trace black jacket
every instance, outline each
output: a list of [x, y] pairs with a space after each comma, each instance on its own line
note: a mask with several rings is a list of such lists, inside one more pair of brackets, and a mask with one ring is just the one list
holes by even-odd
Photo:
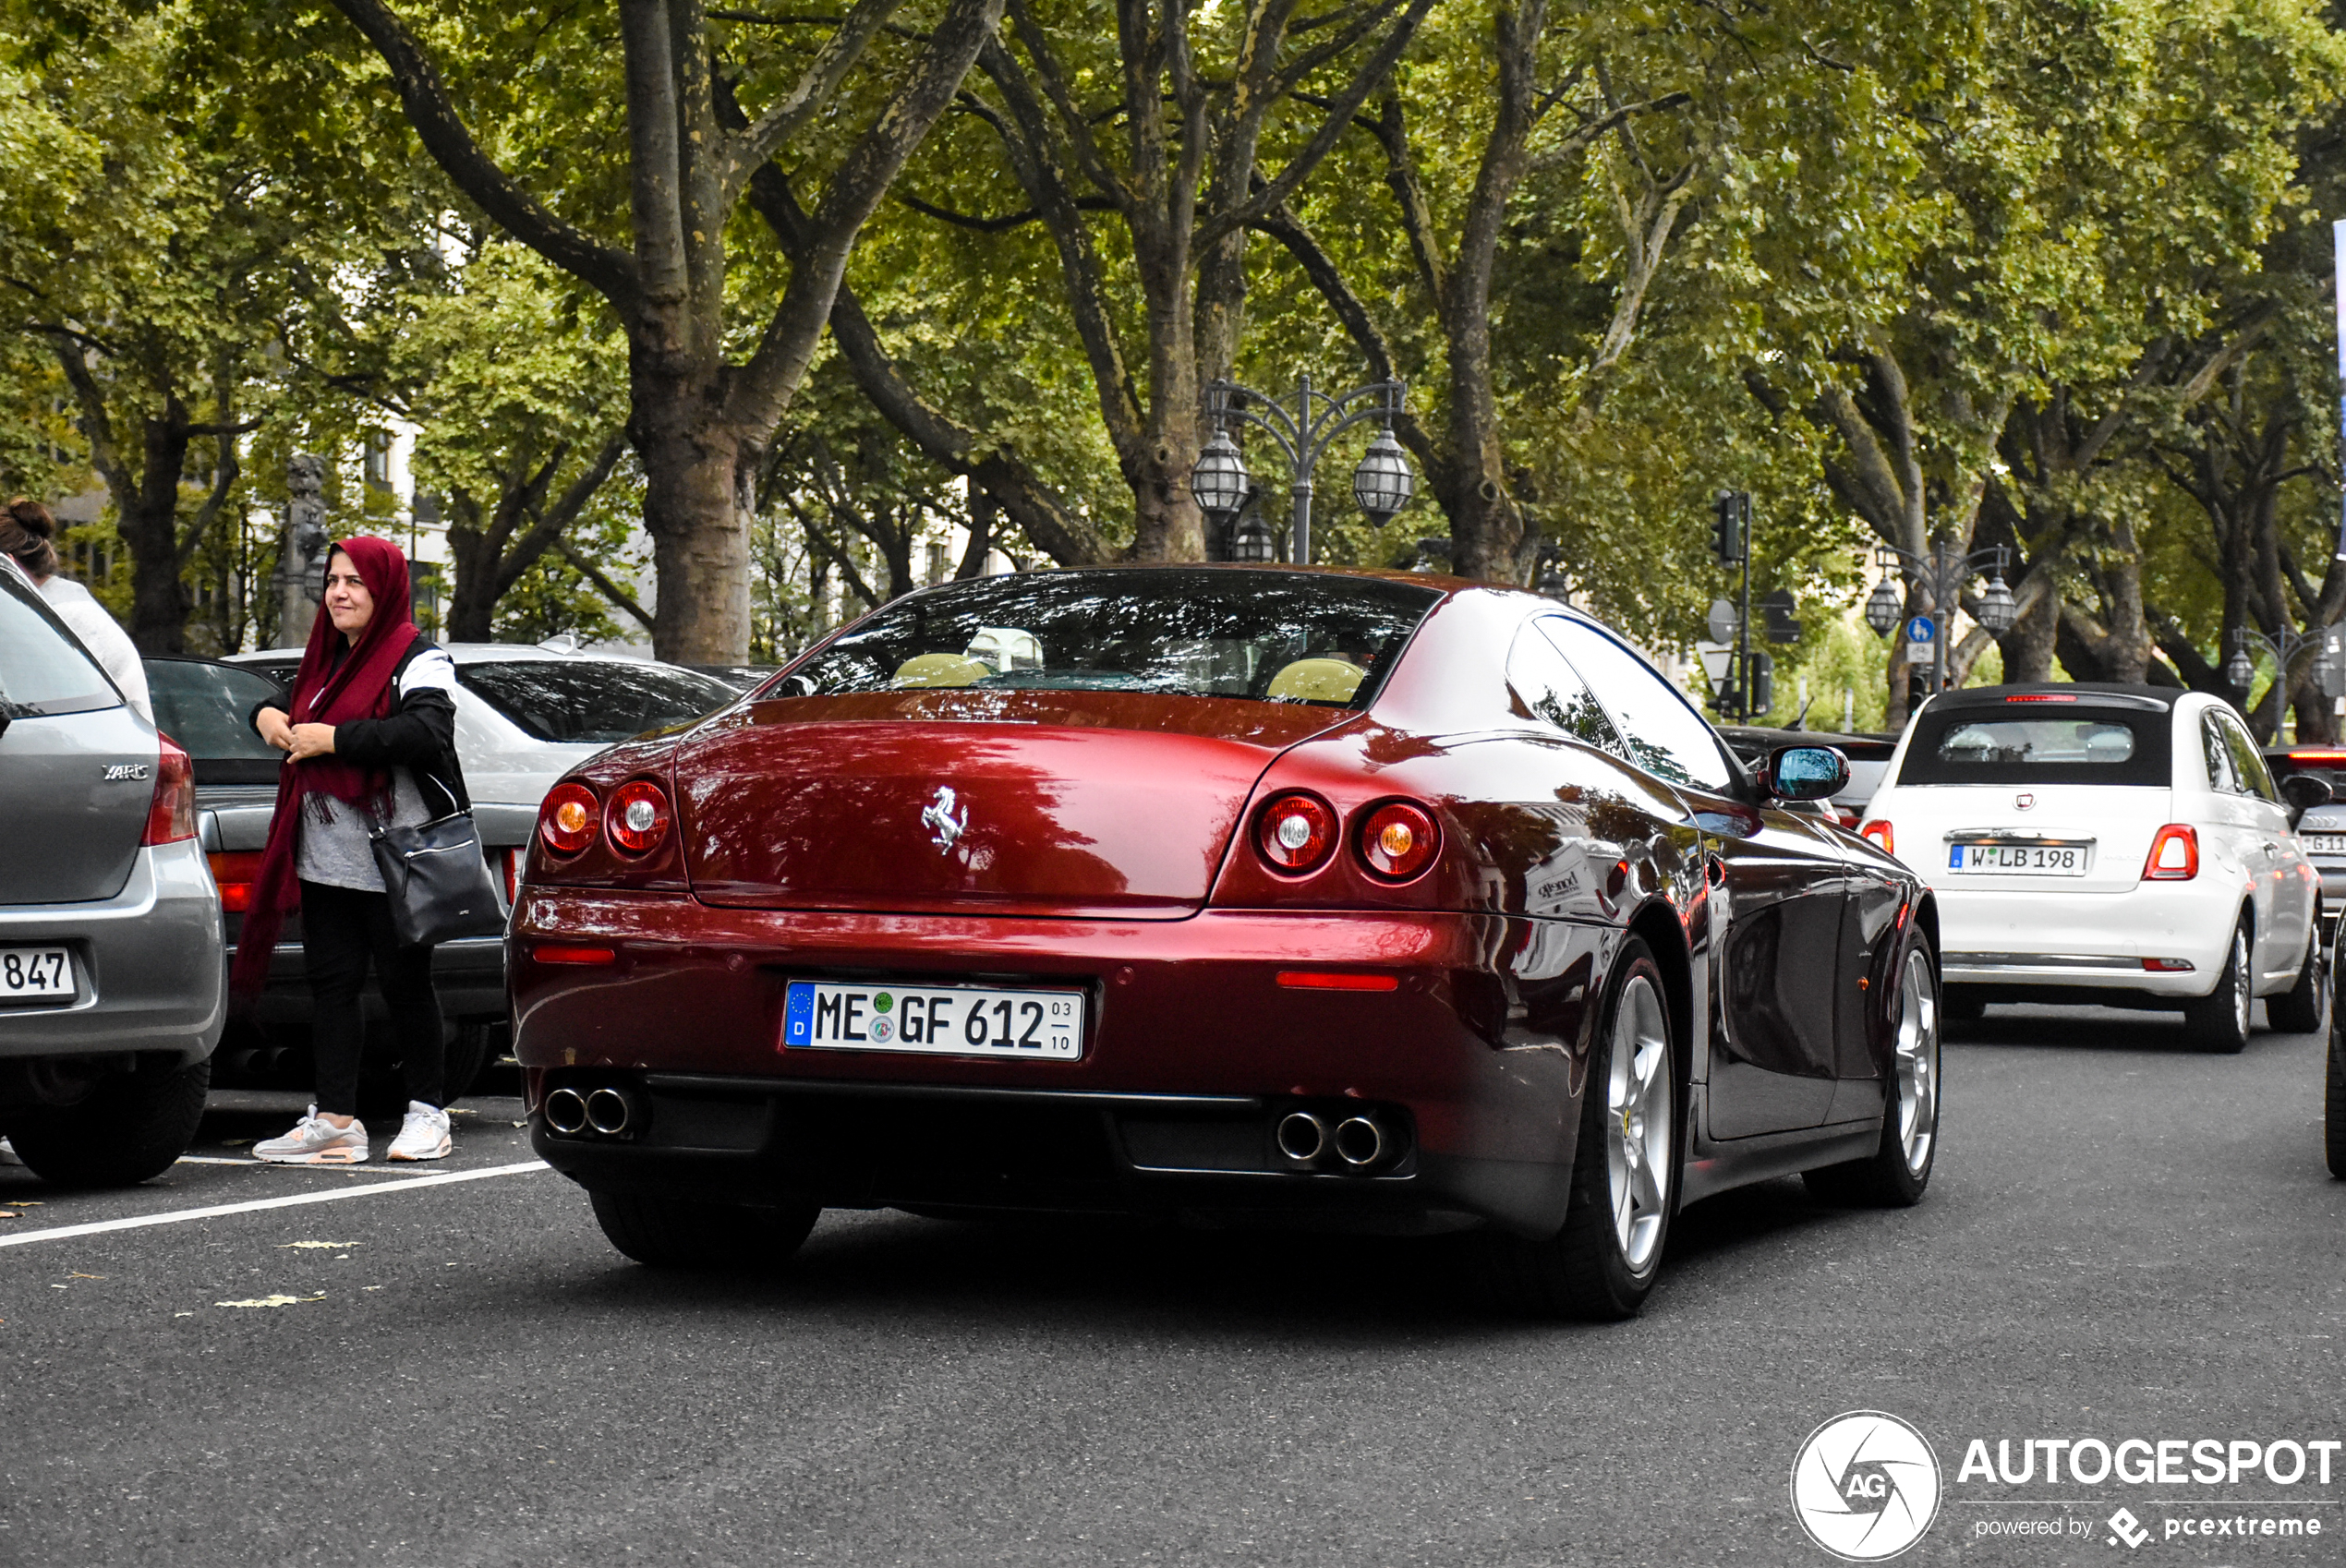
[[[437, 815], [446, 804], [446, 796], [423, 783], [425, 777], [438, 781], [464, 810], [471, 803], [454, 746], [454, 705], [449, 692], [434, 684], [401, 690], [416, 659], [441, 650], [419, 633], [394, 668], [392, 683], [394, 695], [393, 710], [384, 718], [353, 720], [335, 727], [334, 754], [350, 765], [372, 770], [405, 767], [416, 774], [428, 809]], [[258, 714], [272, 706], [291, 717], [293, 696], [289, 687], [255, 706], [248, 719], [258, 731]]]

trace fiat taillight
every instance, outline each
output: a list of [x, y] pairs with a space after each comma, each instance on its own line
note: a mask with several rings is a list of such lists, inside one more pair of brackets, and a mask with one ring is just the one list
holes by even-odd
[[1864, 823], [1858, 829], [1859, 836], [1874, 841], [1886, 853], [1895, 855], [1893, 826], [1887, 819], [1873, 819]]
[[592, 843], [596, 833], [599, 815], [597, 798], [589, 789], [575, 783], [563, 783], [550, 791], [541, 805], [538, 825], [539, 838], [551, 852], [566, 857], [579, 854]]
[[165, 735], [159, 735], [159, 751], [154, 788], [141, 842], [142, 846], [157, 846], [196, 838], [192, 766], [188, 754]]
[[2199, 851], [2195, 826], [2183, 824], [2170, 824], [2160, 827], [2154, 836], [2143, 874], [2143, 880], [2189, 880], [2195, 878], [2199, 867]]
[[1292, 791], [1271, 799], [1259, 813], [1254, 838], [1260, 854], [1274, 869], [1292, 874], [1309, 872], [1325, 860], [1336, 838], [1336, 824], [1334, 811], [1316, 796]]
[[1432, 862], [1439, 845], [1439, 830], [1430, 813], [1413, 802], [1396, 801], [1379, 804], [1364, 814], [1356, 844], [1362, 863], [1374, 874], [1385, 880], [1403, 881], [1417, 875]]
[[666, 836], [671, 821], [670, 803], [662, 791], [649, 781], [635, 780], [623, 786], [612, 794], [604, 813], [604, 827], [617, 848], [629, 855], [643, 855], [658, 846]]

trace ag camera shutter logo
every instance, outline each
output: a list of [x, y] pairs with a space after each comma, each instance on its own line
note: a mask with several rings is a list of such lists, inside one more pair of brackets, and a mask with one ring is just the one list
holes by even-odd
[[1941, 1474], [1933, 1450], [1917, 1429], [1894, 1415], [1860, 1409], [1835, 1417], [1817, 1428], [1802, 1444], [1792, 1469], [1791, 1496], [1796, 1516], [1815, 1544], [1845, 1562], [1872, 1562], [1896, 1556], [1918, 1540], [1934, 1520], [1941, 1498]]

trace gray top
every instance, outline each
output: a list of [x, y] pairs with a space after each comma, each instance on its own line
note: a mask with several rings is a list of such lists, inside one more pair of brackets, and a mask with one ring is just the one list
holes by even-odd
[[[306, 796], [301, 808], [296, 867], [300, 879], [334, 887], [378, 893], [386, 892], [369, 838], [373, 826], [363, 810], [326, 795]], [[388, 826], [415, 826], [445, 814], [453, 803], [436, 792], [429, 806], [411, 768], [392, 767], [393, 815]], [[399, 677], [393, 697], [400, 701], [420, 687], [454, 691], [454, 666], [444, 650], [433, 649], [416, 657]]]

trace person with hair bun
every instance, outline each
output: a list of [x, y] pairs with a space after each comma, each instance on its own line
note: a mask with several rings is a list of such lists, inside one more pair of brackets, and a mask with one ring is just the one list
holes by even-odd
[[121, 626], [81, 584], [57, 574], [59, 560], [54, 544], [57, 525], [46, 506], [18, 495], [0, 513], [0, 551], [12, 557], [32, 581], [54, 612], [111, 678], [133, 710], [151, 725], [153, 717], [149, 685], [139, 653]]

